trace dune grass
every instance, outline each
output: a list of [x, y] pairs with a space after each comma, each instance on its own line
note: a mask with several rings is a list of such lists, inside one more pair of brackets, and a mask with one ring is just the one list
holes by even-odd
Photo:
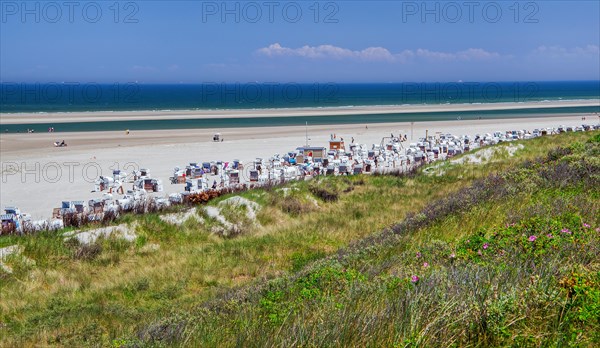
[[[28, 237], [0, 237], [0, 246], [22, 244], [23, 254], [6, 261], [13, 269], [13, 273], [0, 272], [0, 346], [44, 345], [97, 346], [117, 345], [259, 345], [334, 346], [378, 344], [391, 346], [433, 345], [436, 339], [447, 339], [449, 343], [478, 345], [502, 343], [501, 338], [519, 328], [524, 344], [562, 339], [572, 343], [591, 341], [589, 334], [551, 336], [559, 324], [571, 329], [581, 327], [562, 321], [535, 306], [554, 306], [559, 299], [568, 302], [550, 279], [560, 274], [575, 287], [581, 283], [597, 290], [597, 280], [586, 261], [595, 251], [562, 250], [570, 244], [559, 244], [560, 254], [544, 253], [533, 272], [525, 265], [531, 265], [530, 254], [514, 248], [523, 258], [499, 256], [487, 263], [468, 253], [469, 236], [493, 235], [499, 226], [568, 210], [579, 222], [598, 225], [598, 191], [573, 185], [542, 187], [534, 178], [541, 175], [533, 162], [558, 146], [573, 146], [579, 155], [589, 150], [584, 144], [593, 133], [572, 133], [520, 142], [525, 146], [512, 157], [500, 156], [489, 163], [447, 167], [443, 176], [428, 175], [337, 177], [287, 184], [287, 192], [277, 188], [254, 190], [238, 194], [263, 206], [256, 216], [259, 224], [232, 239], [211, 234], [211, 223], [200, 224], [191, 219], [181, 226], [168, 225], [155, 214], [122, 217], [119, 223], [135, 223], [138, 239], [131, 243], [110, 237], [88, 247], [65, 242], [59, 234], [44, 233]], [[452, 196], [499, 171], [507, 174], [506, 180], [520, 185], [504, 185], [514, 195], [497, 200], [483, 200], [462, 213], [451, 212], [429, 225], [404, 234], [388, 234], [400, 220], [416, 218], [409, 213], [428, 211], [431, 202]], [[540, 319], [549, 315], [557, 324], [544, 330], [526, 332], [527, 320], [518, 318], [531, 309]], [[598, 243], [570, 218], [560, 218], [554, 224], [563, 224], [584, 237], [576, 242], [588, 248]], [[483, 330], [481, 306], [503, 318], [501, 326]], [[546, 302], [519, 302], [525, 291], [538, 291], [541, 296], [555, 296]], [[250, 294], [248, 304], [235, 303], [239, 292]], [[384, 239], [384, 244], [364, 244], [363, 238]], [[564, 268], [565, 257], [584, 269]], [[230, 219], [242, 213], [233, 208], [224, 212]], [[503, 229], [509, 247], [515, 233]], [[592, 165], [598, 161], [598, 152], [587, 156]], [[529, 284], [531, 276], [540, 278], [533, 290]], [[482, 278], [487, 280], [485, 292], [478, 285]], [[557, 153], [560, 158], [578, 155]], [[228, 197], [222, 197], [209, 204], [214, 205]], [[411, 282], [412, 275], [420, 277], [416, 283]], [[448, 258], [451, 251], [455, 254], [454, 262]], [[418, 251], [425, 260], [415, 258]]]

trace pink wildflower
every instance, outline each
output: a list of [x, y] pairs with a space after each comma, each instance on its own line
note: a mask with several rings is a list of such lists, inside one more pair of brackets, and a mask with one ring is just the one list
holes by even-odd
[[548, 232], [547, 237], [551, 239], [553, 238], [553, 235], [550, 233], [549, 234]]
[[450, 258], [455, 259], [453, 258], [457, 258], [456, 257], [455, 253], [451, 253]]
[[417, 252], [416, 255], [417, 258], [421, 258], [422, 256], [421, 252]]
[[419, 277], [415, 275], [414, 274], [411, 278], [411, 282], [416, 283], [419, 281]]
[[534, 235], [532, 235], [527, 239], [531, 242], [536, 242], [534, 241], [538, 238]]
[[573, 233], [568, 229], [564, 228], [566, 229], [562, 229], [561, 231], [562, 233], [569, 234], [569, 235]]
[[583, 225], [585, 228], [589, 228], [592, 226], [586, 223], [583, 223]]
[[481, 250], [478, 250], [478, 255], [481, 256], [482, 256], [482, 254]]
[[489, 244], [488, 243], [484, 243], [483, 245], [483, 249], [486, 250], [489, 246]]

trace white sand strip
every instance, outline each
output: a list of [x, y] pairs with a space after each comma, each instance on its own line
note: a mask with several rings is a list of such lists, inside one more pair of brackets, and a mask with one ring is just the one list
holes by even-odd
[[231, 118], [276, 117], [311, 116], [321, 116], [375, 114], [407, 113], [480, 111], [572, 107], [600, 106], [600, 99], [591, 99], [589, 100], [575, 100], [553, 101], [492, 103], [472, 104], [433, 104], [413, 105], [351, 106], [343, 107], [303, 108], [243, 109], [197, 110], [156, 111], [72, 112], [44, 113], [0, 113], [0, 125], [31, 123], [56, 123], [113, 121], [156, 120]]

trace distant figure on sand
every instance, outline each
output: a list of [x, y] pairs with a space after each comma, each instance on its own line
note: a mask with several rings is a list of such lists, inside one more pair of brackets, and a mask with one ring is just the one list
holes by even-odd
[[129, 135], [130, 132], [129, 129], [126, 129], [125, 134], [128, 135]]

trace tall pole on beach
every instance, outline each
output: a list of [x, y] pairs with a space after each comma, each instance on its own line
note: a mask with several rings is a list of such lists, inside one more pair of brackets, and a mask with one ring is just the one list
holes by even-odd
[[411, 122], [411, 142], [414, 138], [414, 122]]
[[308, 125], [307, 127], [308, 122], [306, 121], [305, 129], [306, 147], [308, 147], [309, 146], [308, 141]]

